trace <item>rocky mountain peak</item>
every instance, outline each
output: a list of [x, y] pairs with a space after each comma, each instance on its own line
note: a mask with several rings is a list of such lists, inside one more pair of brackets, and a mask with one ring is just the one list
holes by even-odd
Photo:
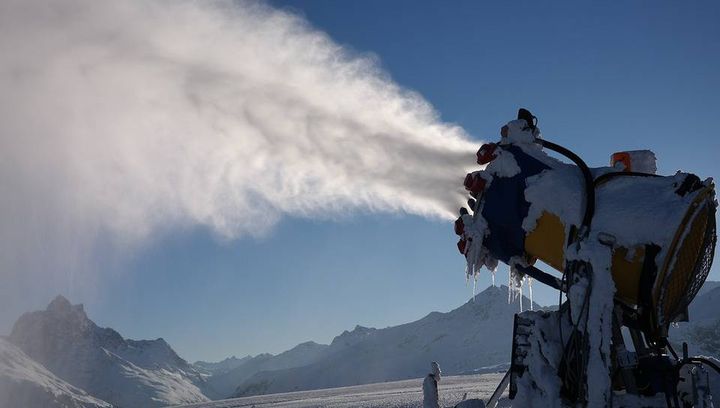
[[66, 312], [71, 310], [72, 306], [68, 299], [61, 295], [58, 295], [51, 301], [46, 310], [49, 311]]
[[352, 331], [348, 331], [346, 330], [338, 336], [333, 339], [331, 346], [336, 347], [341, 346], [345, 347], [350, 346], [359, 342], [363, 340], [377, 331], [377, 329], [356, 325]]
[[57, 316], [63, 316], [70, 315], [75, 317], [80, 320], [87, 320], [87, 316], [85, 313], [83, 304], [72, 305], [70, 301], [62, 295], [58, 295], [50, 302], [45, 311], [52, 315]]
[[138, 340], [124, 339], [121, 334], [111, 328], [100, 328], [87, 316], [82, 305], [73, 305], [64, 296], [56, 296], [45, 310], [25, 313], [17, 320], [9, 337], [10, 342], [19, 347], [27, 356], [40, 363], [56, 376], [114, 405], [129, 407], [135, 406], [154, 407], [207, 401], [199, 387], [205, 386], [202, 378], [186, 361], [179, 357], [163, 338], [152, 340]]

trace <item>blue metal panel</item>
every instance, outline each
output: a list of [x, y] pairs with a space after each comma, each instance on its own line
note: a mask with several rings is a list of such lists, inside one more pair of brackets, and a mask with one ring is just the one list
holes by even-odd
[[509, 178], [495, 177], [490, 185], [484, 193], [484, 205], [482, 214], [488, 224], [489, 232], [483, 244], [495, 258], [507, 263], [511, 257], [524, 254], [524, 246], [525, 232], [522, 228], [522, 222], [528, 213], [529, 203], [525, 201], [524, 192], [526, 185], [526, 179], [541, 172], [549, 167], [524, 152], [518, 146], [498, 146], [513, 154], [521, 170], [519, 174]]

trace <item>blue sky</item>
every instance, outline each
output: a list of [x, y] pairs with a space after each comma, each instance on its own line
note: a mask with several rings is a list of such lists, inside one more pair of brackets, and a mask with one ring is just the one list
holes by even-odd
[[[555, 2], [549, 3], [456, 1], [452, 2], [312, 0], [269, 3], [303, 14], [312, 25], [355, 52], [375, 54], [389, 75], [402, 86], [418, 91], [435, 107], [445, 121], [458, 124], [476, 139], [497, 139], [499, 127], [514, 116], [518, 107], [529, 107], [538, 117], [545, 138], [573, 149], [592, 166], [605, 165], [613, 151], [650, 148], [657, 153], [659, 173], [668, 174], [680, 169], [697, 173], [701, 178], [720, 175], [718, 126], [720, 79], [720, 5], [716, 2]], [[455, 248], [456, 239], [450, 224], [410, 216], [365, 214], [329, 221], [286, 218], [266, 237], [221, 242], [205, 229], [179, 232], [151, 244], [103, 284], [103, 297], [87, 301], [88, 313], [100, 325], [114, 327], [129, 338], [164, 338], [186, 359], [218, 360], [228, 356], [283, 351], [302, 341], [329, 342], [333, 336], [357, 324], [381, 328], [415, 320], [434, 310], [449, 311], [466, 301], [472, 293], [464, 278], [464, 261]], [[535, 285], [536, 300], [545, 305], [557, 300], [556, 293]], [[507, 271], [501, 267], [497, 277], [499, 284], [507, 281]], [[491, 283], [487, 274], [477, 283], [480, 290]], [[710, 279], [720, 279], [717, 265]]]

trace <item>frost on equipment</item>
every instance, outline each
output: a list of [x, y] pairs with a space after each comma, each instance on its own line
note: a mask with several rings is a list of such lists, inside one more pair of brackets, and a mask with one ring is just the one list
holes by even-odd
[[[467, 259], [467, 276], [475, 276], [483, 265], [494, 271], [499, 261], [511, 266], [510, 286], [517, 288], [532, 278], [558, 290], [565, 299], [556, 311], [525, 311], [515, 317], [509, 382], [509, 395], [516, 406], [601, 406], [712, 406], [707, 386], [707, 368], [720, 369], [714, 360], [688, 356], [686, 347], [679, 356], [667, 341], [670, 323], [686, 320], [688, 307], [710, 272], [716, 240], [716, 203], [713, 179], [702, 180], [694, 174], [681, 172], [668, 176], [656, 175], [655, 155], [649, 151], [614, 152], [609, 167], [589, 168], [581, 158], [565, 148], [542, 139], [535, 116], [521, 108], [517, 118], [501, 128], [501, 141], [481, 146], [476, 160], [482, 168], [465, 176], [464, 185], [471, 197], [454, 226], [459, 237], [458, 248]], [[547, 273], [534, 266], [538, 259], [560, 273]]]

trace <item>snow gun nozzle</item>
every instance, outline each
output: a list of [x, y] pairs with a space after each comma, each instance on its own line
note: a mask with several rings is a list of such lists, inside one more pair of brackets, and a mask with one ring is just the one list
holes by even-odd
[[454, 229], [454, 231], [456, 235], [461, 236], [464, 234], [464, 223], [461, 217], [455, 220]]
[[497, 157], [495, 153], [497, 148], [497, 144], [493, 143], [486, 143], [481, 146], [477, 153], [477, 164], [484, 165], [489, 163]]
[[464, 181], [464, 186], [466, 190], [470, 192], [471, 196], [476, 197], [484, 190], [487, 182], [477, 171], [473, 173], [468, 173]]
[[467, 244], [467, 240], [463, 238], [462, 238], [458, 241], [457, 246], [457, 247], [459, 251], [462, 255], [466, 255]]
[[459, 218], [457, 218], [454, 224], [454, 231], [456, 235], [461, 236], [464, 234], [464, 223], [462, 218], [464, 214], [465, 215], [469, 214], [468, 210], [466, 208], [462, 207], [461, 207], [459, 211]]

